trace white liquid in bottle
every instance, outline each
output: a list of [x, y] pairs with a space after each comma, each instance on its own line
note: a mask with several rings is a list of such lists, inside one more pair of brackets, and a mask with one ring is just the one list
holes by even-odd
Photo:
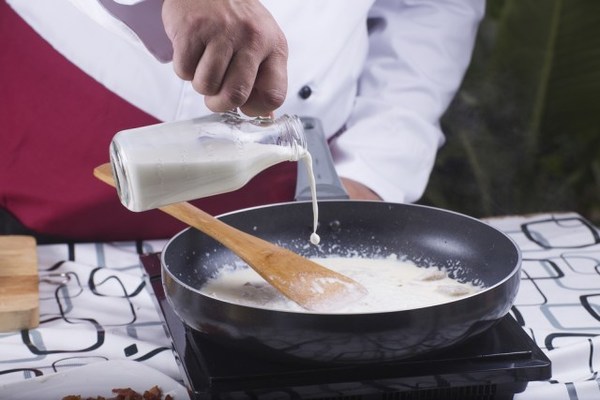
[[259, 172], [282, 161], [289, 160], [291, 150], [275, 145], [248, 143], [239, 148], [233, 143], [216, 139], [214, 140], [200, 140], [196, 146], [191, 146], [183, 155], [180, 150], [164, 144], [158, 152], [140, 146], [134, 152], [153, 154], [152, 157], [146, 157], [142, 154], [129, 164], [129, 184], [131, 193], [144, 193], [134, 199], [130, 206], [133, 211], [141, 211], [159, 207], [163, 205], [205, 197], [231, 191], [240, 188]]

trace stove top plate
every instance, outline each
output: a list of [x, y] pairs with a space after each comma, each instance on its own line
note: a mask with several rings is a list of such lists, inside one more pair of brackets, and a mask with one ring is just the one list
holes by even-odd
[[158, 254], [140, 256], [163, 317], [166, 330], [170, 336], [187, 385], [194, 399], [309, 399], [347, 400], [390, 399], [396, 400], [448, 398], [465, 399], [511, 399], [514, 394], [523, 391], [529, 381], [550, 379], [551, 365], [548, 358], [510, 315], [485, 332], [449, 349], [415, 359], [367, 364], [337, 365], [290, 363], [277, 362], [246, 353], [213, 341], [205, 335], [188, 327], [178, 318], [165, 297], [160, 276], [160, 258]]

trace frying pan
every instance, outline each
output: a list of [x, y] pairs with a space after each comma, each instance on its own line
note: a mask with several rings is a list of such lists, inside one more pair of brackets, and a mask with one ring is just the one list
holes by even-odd
[[334, 363], [356, 363], [392, 361], [414, 357], [448, 348], [489, 328], [508, 313], [518, 290], [520, 279], [521, 254], [517, 246], [508, 236], [479, 220], [455, 212], [420, 205], [328, 199], [319, 201], [319, 230], [321, 245], [317, 247], [307, 244], [312, 228], [312, 206], [307, 200], [250, 208], [222, 215], [218, 218], [231, 225], [308, 257], [342, 256], [383, 257], [394, 255], [405, 258], [420, 266], [435, 266], [446, 269], [450, 277], [463, 281], [482, 283], [485, 289], [463, 298], [437, 305], [396, 311], [344, 314], [324, 314], [275, 310], [235, 304], [219, 300], [201, 293], [202, 286], [224, 266], [240, 264], [238, 257], [209, 237], [192, 228], [184, 229], [167, 243], [161, 255], [162, 277], [166, 296], [176, 313], [187, 326], [204, 334], [210, 339], [249, 352], [284, 361]]

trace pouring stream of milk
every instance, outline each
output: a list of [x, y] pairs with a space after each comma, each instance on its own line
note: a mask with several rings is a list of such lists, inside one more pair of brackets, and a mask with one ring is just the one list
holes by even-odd
[[302, 158], [303, 161], [307, 170], [307, 174], [309, 178], [310, 189], [311, 191], [313, 214], [313, 231], [310, 237], [310, 242], [314, 245], [318, 245], [320, 242], [320, 236], [316, 233], [318, 225], [318, 205], [316, 193], [316, 183], [314, 175], [312, 160], [311, 154], [307, 151]]

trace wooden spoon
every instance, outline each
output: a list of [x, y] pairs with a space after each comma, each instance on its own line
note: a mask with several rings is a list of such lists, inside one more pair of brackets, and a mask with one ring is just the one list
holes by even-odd
[[[368, 292], [366, 288], [352, 279], [322, 266], [293, 252], [241, 231], [208, 214], [187, 202], [180, 202], [158, 208], [168, 214], [208, 235], [228, 248], [237, 255], [269, 283], [284, 295], [307, 310], [320, 312], [325, 311], [330, 311], [363, 298]], [[106, 163], [94, 169], [94, 174], [97, 178], [114, 187], [115, 183], [110, 164]]]

